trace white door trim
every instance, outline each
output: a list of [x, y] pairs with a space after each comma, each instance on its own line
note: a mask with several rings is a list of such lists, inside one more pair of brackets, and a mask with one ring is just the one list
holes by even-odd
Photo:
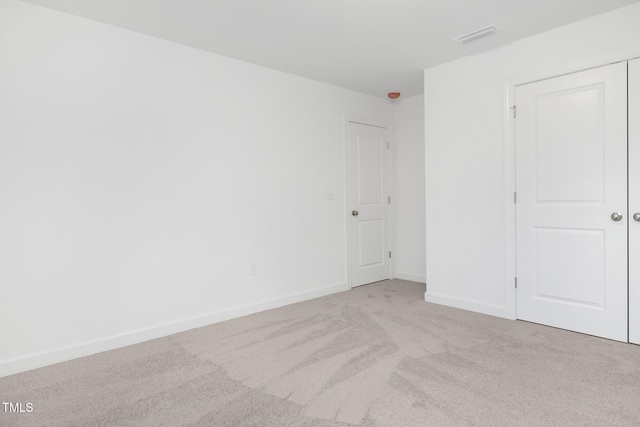
[[640, 48], [634, 48], [595, 56], [548, 67], [535, 72], [525, 73], [506, 79], [503, 86], [505, 99], [504, 110], [504, 171], [505, 175], [504, 186], [504, 211], [506, 220], [505, 227], [505, 317], [515, 320], [517, 307], [515, 281], [517, 275], [516, 266], [516, 219], [514, 198], [515, 190], [515, 121], [512, 108], [515, 101], [515, 88], [520, 85], [611, 64], [622, 61], [626, 61], [640, 57]]
[[[344, 197], [343, 204], [344, 208], [345, 234], [345, 270], [347, 290], [352, 289], [353, 283], [351, 269], [351, 242], [350, 244], [351, 222], [347, 213], [349, 210], [348, 187], [348, 131], [349, 123], [354, 123], [387, 129], [390, 145], [387, 159], [388, 175], [388, 187], [389, 195], [393, 203], [394, 198], [393, 175], [393, 142], [393, 130], [391, 124], [385, 120], [349, 114], [344, 114], [343, 119], [343, 157], [344, 169], [343, 173], [344, 185]], [[389, 249], [393, 254], [394, 250], [393, 223], [392, 210], [388, 204], [387, 206], [389, 218], [387, 230], [389, 239]], [[389, 276], [391, 279], [395, 278], [395, 265], [393, 256], [389, 261]]]
[[[628, 342], [635, 344], [640, 344], [640, 267], [636, 261], [640, 250], [640, 224], [633, 219], [634, 213], [639, 212], [640, 198], [637, 194], [638, 186], [640, 179], [640, 170], [628, 166], [628, 211], [627, 215], [629, 227], [628, 234], [628, 246], [629, 250], [628, 261], [629, 286], [628, 291]], [[630, 119], [640, 117], [640, 59], [628, 61], [628, 115], [629, 119], [628, 128], [628, 165], [637, 165], [640, 161], [640, 121]]]

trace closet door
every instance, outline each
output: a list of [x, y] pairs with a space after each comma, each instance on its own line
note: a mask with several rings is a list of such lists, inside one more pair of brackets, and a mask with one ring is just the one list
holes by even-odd
[[[603, 67], [523, 85], [516, 88], [517, 119], [516, 124], [517, 315], [520, 319], [626, 342], [628, 337], [627, 322], [627, 63], [618, 63]], [[637, 228], [640, 237], [640, 222], [634, 223]], [[640, 212], [640, 197], [636, 209]]]
[[629, 342], [640, 344], [640, 58], [628, 62], [629, 72], [628, 80], [629, 100], [629, 208], [628, 214], [630, 219], [629, 224]]

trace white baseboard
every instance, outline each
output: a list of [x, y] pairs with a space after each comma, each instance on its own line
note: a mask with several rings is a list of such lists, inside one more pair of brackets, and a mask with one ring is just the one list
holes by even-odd
[[324, 287], [246, 305], [188, 318], [151, 327], [102, 338], [74, 345], [41, 352], [28, 354], [20, 357], [0, 361], [0, 377], [14, 374], [106, 351], [111, 350], [197, 328], [255, 313], [347, 290], [346, 282]]
[[394, 277], [397, 279], [410, 281], [422, 283], [426, 283], [426, 275], [420, 275], [409, 273], [396, 271]]
[[425, 294], [425, 301], [428, 302], [466, 310], [503, 318], [508, 318], [506, 307], [482, 302], [444, 295], [431, 293], [427, 291]]

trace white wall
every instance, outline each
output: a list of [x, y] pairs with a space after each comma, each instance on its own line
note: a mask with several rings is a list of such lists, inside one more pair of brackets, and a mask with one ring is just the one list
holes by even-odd
[[[345, 243], [344, 113], [391, 122], [393, 109], [388, 101], [271, 70], [13, 0], [0, 0], [0, 338], [0, 375], [11, 373], [167, 334], [235, 316], [346, 289]], [[251, 261], [257, 262], [257, 276], [248, 276]], [[327, 200], [327, 190], [335, 191], [335, 200]]]
[[394, 174], [393, 178], [394, 194], [392, 202], [393, 214], [393, 261], [396, 278], [421, 282], [426, 281], [425, 268], [425, 205], [424, 138], [424, 95], [398, 99], [394, 105], [393, 138]]
[[522, 75], [543, 75], [547, 70], [574, 69], [595, 64], [604, 56], [624, 57], [625, 53], [640, 52], [640, 3], [523, 40], [502, 48], [425, 70], [426, 205], [427, 279], [426, 300], [500, 316], [515, 317], [515, 293], [513, 289], [514, 263], [511, 248], [514, 239], [510, 236], [513, 185], [512, 140], [508, 133], [509, 119], [507, 97], [509, 82], [525, 80]]

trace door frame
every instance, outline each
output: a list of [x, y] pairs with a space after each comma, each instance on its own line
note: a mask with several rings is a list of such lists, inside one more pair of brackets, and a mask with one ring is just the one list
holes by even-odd
[[[633, 227], [639, 225], [633, 220], [633, 216], [638, 210], [640, 200], [636, 194], [630, 190], [635, 190], [637, 185], [632, 185], [632, 181], [636, 183], [640, 181], [640, 170], [635, 170], [629, 167], [630, 164], [640, 161], [640, 121], [634, 121], [628, 120], [628, 181], [627, 185], [628, 191], [628, 205], [627, 210], [628, 226], [628, 276], [629, 280], [628, 293], [628, 343], [640, 345], [640, 328], [636, 327], [640, 324], [640, 287], [638, 283], [640, 272], [636, 263], [632, 263], [631, 254], [637, 255], [640, 251], [640, 238], [637, 228], [633, 232]], [[640, 58], [634, 58], [627, 63], [628, 79], [627, 85], [628, 95], [628, 118], [637, 117], [640, 113]], [[631, 280], [635, 280], [634, 287]]]
[[517, 320], [517, 295], [514, 281], [517, 276], [516, 239], [516, 212], [514, 200], [514, 196], [516, 189], [516, 169], [515, 122], [512, 107], [515, 103], [515, 87], [521, 85], [612, 64], [617, 62], [628, 61], [640, 57], [640, 48], [634, 48], [572, 61], [562, 64], [547, 67], [537, 71], [514, 76], [504, 80], [503, 86], [504, 100], [504, 157], [504, 211], [506, 220], [505, 229], [505, 309], [505, 318]]
[[[350, 239], [352, 222], [348, 213], [350, 209], [348, 173], [349, 173], [348, 140], [349, 124], [354, 123], [369, 126], [387, 129], [390, 146], [388, 150], [387, 163], [387, 171], [389, 195], [393, 203], [394, 198], [393, 173], [393, 151], [394, 146], [393, 135], [393, 130], [391, 124], [385, 120], [349, 114], [344, 114], [343, 119], [343, 158], [344, 168], [343, 172], [344, 188], [343, 208], [345, 225], [345, 259], [346, 289], [349, 290], [353, 288], [353, 284], [351, 268], [352, 263], [351, 250], [351, 243]], [[389, 220], [387, 226], [389, 249], [393, 254], [394, 250], [393, 221], [394, 219], [391, 204], [387, 204], [388, 216]], [[389, 275], [390, 279], [395, 279], [395, 265], [393, 255], [389, 260]]]

